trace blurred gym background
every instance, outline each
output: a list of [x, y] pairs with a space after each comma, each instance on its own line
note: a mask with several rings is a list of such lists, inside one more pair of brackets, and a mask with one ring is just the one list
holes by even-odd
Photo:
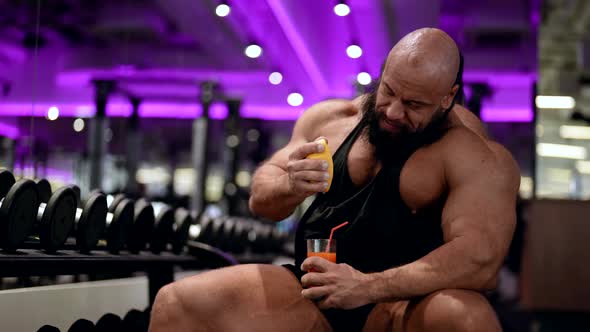
[[[457, 0], [229, 0], [100, 0], [2, 0], [0, 4], [0, 165], [19, 177], [48, 179], [53, 189], [77, 183], [84, 199], [95, 188], [109, 194], [122, 193], [210, 214], [253, 218], [247, 207], [251, 177], [257, 166], [288, 141], [295, 120], [308, 106], [329, 98], [352, 98], [367, 91], [378, 78], [387, 52], [404, 34], [425, 26], [441, 28], [455, 39], [465, 58], [465, 106], [482, 119], [491, 136], [510, 150], [520, 165], [521, 179], [518, 228], [497, 290], [490, 296], [506, 331], [566, 331], [587, 323], [589, 287], [590, 273], [581, 266], [590, 258], [583, 245], [590, 233], [581, 220], [590, 191], [590, 144], [590, 42], [590, 3], [583, 0], [509, 0], [479, 1]], [[295, 214], [272, 227], [289, 237], [305, 207], [305, 203]], [[2, 287], [12, 291], [36, 283], [10, 279]], [[269, 253], [263, 261], [274, 262], [290, 259], [285, 252]], [[3, 303], [17, 295], [0, 293], [0, 308], [9, 313], [11, 306]], [[558, 220], [546, 220], [553, 212]]]

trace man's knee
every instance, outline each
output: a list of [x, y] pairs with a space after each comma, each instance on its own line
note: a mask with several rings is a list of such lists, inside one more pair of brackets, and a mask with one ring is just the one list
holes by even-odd
[[449, 289], [436, 292], [426, 297], [420, 301], [411, 305], [413, 307], [409, 313], [408, 327], [421, 325], [421, 328], [414, 329], [410, 328], [407, 330], [442, 331], [462, 331], [466, 332], [477, 331], [502, 331], [494, 311], [485, 298], [477, 292], [465, 290], [453, 290]]
[[150, 327], [150, 331], [167, 331], [169, 328], [178, 327], [178, 324], [182, 324], [182, 321], [184, 309], [179, 295], [174, 284], [169, 284], [160, 289], [157, 294], [152, 309]]

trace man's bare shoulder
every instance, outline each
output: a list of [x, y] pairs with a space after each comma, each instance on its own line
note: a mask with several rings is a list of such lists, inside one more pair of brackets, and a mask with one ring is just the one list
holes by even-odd
[[331, 99], [314, 104], [304, 112], [298, 120], [294, 131], [311, 140], [312, 140], [321, 135], [325, 136], [328, 129], [333, 126], [338, 126], [341, 122], [357, 116], [359, 111], [359, 104], [355, 102], [357, 100]]
[[512, 155], [505, 147], [498, 143], [483, 137], [469, 128], [462, 126], [451, 128], [441, 139], [440, 144], [440, 153], [442, 153], [445, 166], [445, 173], [452, 178], [461, 177], [472, 175], [485, 176], [490, 179], [493, 178], [500, 180], [507, 185], [517, 189], [520, 181], [520, 172], [519, 167]]
[[489, 139], [487, 131], [481, 120], [470, 111], [463, 106], [458, 104], [456, 104], [453, 109], [453, 112], [459, 120], [458, 122], [463, 126], [467, 128], [475, 133], [485, 139]]
[[337, 120], [344, 117], [345, 118], [356, 115], [358, 112], [357, 104], [353, 101], [344, 99], [331, 99], [329, 100], [322, 101], [313, 105], [301, 115], [316, 121], [321, 121], [324, 125], [326, 121], [330, 121]]

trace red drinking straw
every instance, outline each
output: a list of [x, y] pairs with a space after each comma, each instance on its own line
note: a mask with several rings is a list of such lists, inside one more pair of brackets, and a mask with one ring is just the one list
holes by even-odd
[[334, 233], [334, 231], [347, 225], [348, 223], [348, 221], [345, 222], [339, 225], [332, 228], [328, 242], [326, 249], [326, 252], [329, 252], [330, 248], [331, 241]]

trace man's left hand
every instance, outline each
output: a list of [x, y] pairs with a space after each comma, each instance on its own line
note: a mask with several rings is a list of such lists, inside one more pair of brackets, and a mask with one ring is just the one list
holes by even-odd
[[371, 304], [369, 288], [369, 284], [372, 279], [369, 274], [365, 274], [357, 270], [346, 264], [337, 264], [319, 257], [309, 257], [303, 263], [301, 267], [301, 271], [315, 271], [305, 274], [301, 279], [303, 287], [302, 296], [308, 299], [315, 301], [320, 309], [336, 308], [341, 309], [353, 309], [369, 303]]

